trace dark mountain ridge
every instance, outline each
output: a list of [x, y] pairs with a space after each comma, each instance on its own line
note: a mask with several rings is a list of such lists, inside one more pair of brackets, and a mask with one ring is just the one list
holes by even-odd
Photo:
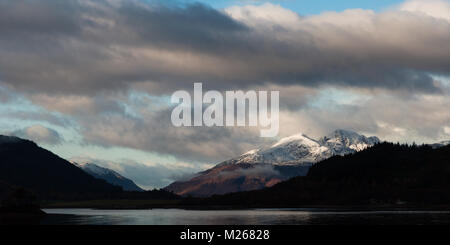
[[104, 180], [93, 177], [78, 167], [47, 150], [40, 147], [32, 141], [26, 140], [20, 138], [0, 135], [0, 181], [6, 190], [8, 186], [15, 186], [15, 188], [22, 188], [26, 191], [36, 195], [41, 200], [82, 200], [105, 199], [110, 200], [115, 199], [138, 200], [171, 200], [178, 199], [178, 196], [163, 190], [133, 191], [124, 191], [121, 187], [110, 184]]
[[106, 195], [116, 192], [122, 192], [121, 188], [107, 183], [103, 180], [97, 179], [91, 176], [69, 162], [61, 158], [49, 151], [40, 147], [32, 141], [20, 139], [16, 137], [0, 136], [0, 180], [13, 185], [21, 186], [34, 192], [40, 196], [51, 197], [55, 198], [61, 194], [67, 195], [70, 194], [75, 196], [79, 195], [88, 196], [91, 194], [99, 194]]
[[228, 194], [201, 199], [187, 199], [185, 204], [208, 205], [224, 205], [254, 207], [292, 207], [308, 205], [360, 205], [383, 204], [450, 205], [450, 145], [435, 149], [427, 145], [420, 146], [412, 145], [412, 146], [388, 143], [382, 143], [353, 154], [342, 156], [337, 155], [313, 165], [306, 176], [296, 177], [262, 190]]

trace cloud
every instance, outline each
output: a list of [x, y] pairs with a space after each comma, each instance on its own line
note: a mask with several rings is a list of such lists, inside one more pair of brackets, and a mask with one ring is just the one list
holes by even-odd
[[[280, 124], [281, 136], [302, 132], [317, 138], [339, 127], [377, 135], [386, 140], [403, 140], [430, 141], [442, 138], [448, 124], [449, 90], [436, 75], [448, 77], [450, 72], [450, 5], [448, 1], [409, 1], [382, 12], [358, 9], [303, 16], [274, 4], [261, 4], [254, 6], [239, 6], [218, 10], [199, 4], [170, 5], [160, 2], [145, 3], [140, 1], [104, 0], [57, 1], [53, 0], [19, 1], [0, 0], [0, 102], [9, 102], [18, 93], [48, 112], [27, 113], [20, 109], [2, 112], [3, 117], [26, 120], [36, 119], [56, 125], [71, 127], [82, 137], [84, 144], [108, 147], [124, 147], [173, 156], [184, 161], [217, 163], [269, 142], [259, 138], [259, 128], [174, 128], [170, 123], [171, 107], [163, 100], [175, 90], [184, 89], [191, 90], [194, 82], [203, 82], [205, 89], [227, 90], [232, 89], [280, 90], [281, 119]], [[347, 92], [339, 98], [328, 98], [330, 103], [322, 102], [329, 97], [328, 87]], [[357, 95], [365, 100], [340, 103], [349, 95]], [[25, 129], [17, 132], [23, 135], [27, 133]], [[48, 135], [53, 131], [47, 127]], [[317, 105], [317, 98], [323, 100]]]
[[448, 1], [434, 0], [429, 0], [425, 1], [421, 0], [411, 0], [403, 3], [397, 8], [404, 11], [420, 13], [424, 15], [432, 16], [432, 17], [440, 19], [445, 19], [450, 21], [450, 5]]
[[[174, 105], [168, 104], [168, 98], [153, 96], [137, 91], [132, 91], [127, 94], [118, 94], [98, 95], [94, 97], [82, 96], [69, 96], [36, 94], [30, 97], [34, 104], [44, 107], [37, 111], [22, 111], [18, 105], [19, 110], [6, 111], [3, 115], [8, 118], [26, 121], [38, 121], [57, 126], [61, 126], [72, 131], [68, 132], [64, 131], [66, 138], [77, 139], [84, 146], [101, 146], [107, 148], [119, 147], [140, 150], [165, 156], [170, 156], [195, 163], [202, 162], [215, 163], [238, 155], [261, 144], [272, 143], [271, 139], [261, 139], [259, 128], [251, 127], [174, 127], [171, 122], [171, 112]], [[309, 89], [295, 88], [285, 88], [292, 93], [289, 97], [300, 103], [307, 103], [301, 98], [295, 98], [300, 93], [308, 93]]]
[[107, 147], [118, 146], [136, 149], [140, 149], [149, 152], [155, 152], [161, 154], [174, 156], [187, 161], [195, 161], [215, 163], [233, 157], [246, 151], [269, 140], [260, 138], [258, 128], [222, 127], [175, 127], [171, 124], [170, 117], [170, 108], [153, 112], [148, 112], [137, 117], [121, 114], [111, 114], [89, 118], [85, 118], [80, 122], [83, 128], [81, 133], [85, 141], [90, 143]]
[[270, 4], [270, 3], [259, 5], [235, 6], [230, 7], [225, 10], [232, 18], [240, 21], [248, 25], [257, 27], [262, 28], [268, 27], [273, 28], [279, 26], [283, 26], [284, 27], [296, 25], [301, 21], [301, 17], [296, 13], [290, 10], [284, 8], [279, 5]]
[[39, 125], [33, 125], [20, 130], [15, 131], [11, 133], [13, 135], [22, 138], [28, 139], [37, 142], [35, 143], [44, 144], [55, 145], [60, 144], [64, 141], [63, 139], [58, 132], [52, 129]]
[[34, 94], [29, 97], [31, 101], [35, 104], [39, 105], [47, 109], [47, 110], [59, 112], [65, 114], [74, 115], [87, 114], [85, 113], [94, 114], [114, 112], [119, 112], [124, 111], [119, 102], [121, 97], [110, 95], [112, 96], [107, 96], [98, 94], [94, 97], [78, 95], [68, 95], [64, 96], [60, 95], [51, 95], [40, 93], [38, 94]]
[[242, 168], [234, 172], [236, 172], [243, 176], [262, 176], [260, 175], [269, 176], [279, 176], [281, 175], [279, 171], [275, 170], [274, 166], [270, 165], [258, 165], [251, 168], [242, 169]]
[[17, 111], [12, 110], [7, 112], [2, 112], [2, 116], [6, 118], [13, 119], [15, 119], [26, 122], [42, 122], [49, 123], [53, 125], [66, 127], [73, 126], [74, 126], [73, 122], [69, 119], [44, 110], [40, 111], [27, 111], [15, 110]]
[[450, 127], [448, 126], [444, 126], [443, 129], [445, 134], [450, 135]]
[[0, 29], [4, 34], [0, 39], [0, 72], [3, 82], [22, 90], [30, 92], [76, 94], [94, 94], [100, 91], [125, 89], [134, 86], [145, 84], [153, 87], [152, 93], [167, 92], [191, 86], [194, 81], [205, 81], [213, 88], [232, 88], [248, 86], [261, 86], [269, 82], [284, 85], [317, 86], [327, 84], [435, 93], [439, 90], [429, 72], [449, 74], [450, 36], [449, 3], [442, 1], [412, 1], [391, 10], [378, 13], [368, 10], [356, 9], [303, 17], [278, 5], [268, 3], [256, 6], [231, 7], [221, 12], [200, 4], [189, 4], [185, 7], [169, 6], [156, 2], [147, 4], [137, 1], [68, 1], [40, 0], [32, 2], [2, 0], [0, 11]]
[[[386, 91], [361, 91], [349, 89], [339, 89], [343, 94], [336, 98], [332, 97], [330, 92], [316, 95], [315, 99], [311, 99], [309, 104], [296, 111], [284, 110], [280, 112], [280, 136], [286, 136], [291, 135], [300, 131], [312, 137], [320, 137], [327, 134], [332, 130], [340, 128], [349, 129], [369, 135], [375, 135], [384, 140], [398, 142], [420, 142], [433, 143], [448, 139], [448, 135], [444, 135], [445, 126], [450, 124], [450, 116], [448, 111], [450, 107], [449, 90], [444, 90], [444, 94], [424, 95], [416, 95], [393, 93], [386, 93]], [[363, 99], [348, 100], [348, 94], [358, 95]]]
[[5, 104], [11, 100], [13, 98], [10, 95], [9, 91], [5, 88], [1, 86], [0, 87], [0, 101], [1, 103], [5, 103]]

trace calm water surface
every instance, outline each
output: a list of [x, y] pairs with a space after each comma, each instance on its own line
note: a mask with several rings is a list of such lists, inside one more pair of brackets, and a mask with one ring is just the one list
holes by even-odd
[[255, 225], [260, 224], [264, 225], [279, 224], [317, 225], [336, 224], [352, 225], [367, 224], [383, 224], [387, 225], [404, 224], [450, 224], [450, 211], [334, 211], [330, 211], [318, 209], [265, 209], [243, 210], [222, 210], [204, 211], [194, 210], [172, 209], [130, 210], [107, 210], [85, 209], [43, 209], [46, 213], [51, 214], [42, 220], [42, 224], [65, 224], [102, 225], [231, 225], [235, 224], [246, 225]]

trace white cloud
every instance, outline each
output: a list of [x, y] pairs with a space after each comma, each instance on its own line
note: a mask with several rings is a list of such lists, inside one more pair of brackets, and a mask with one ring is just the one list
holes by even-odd
[[225, 12], [233, 18], [239, 21], [241, 21], [251, 26], [262, 27], [269, 25], [269, 27], [273, 27], [273, 25], [277, 25], [285, 27], [294, 27], [299, 24], [300, 20], [300, 16], [296, 13], [290, 10], [283, 8], [282, 6], [269, 3], [266, 3], [261, 5], [256, 6], [252, 5], [242, 6], [233, 6], [225, 9]]
[[450, 135], [450, 126], [445, 126], [444, 128], [443, 126], [444, 133], [448, 135]]
[[441, 0], [411, 0], [405, 2], [399, 6], [399, 10], [423, 14], [437, 18], [446, 19], [444, 20], [450, 21], [450, 2]]
[[44, 127], [45, 126], [39, 125], [33, 125], [17, 131], [16, 131], [12, 133], [11, 134], [16, 136], [34, 141], [38, 143], [48, 144], [53, 145], [59, 144], [63, 142], [63, 138], [60, 136], [58, 132], [52, 129]]

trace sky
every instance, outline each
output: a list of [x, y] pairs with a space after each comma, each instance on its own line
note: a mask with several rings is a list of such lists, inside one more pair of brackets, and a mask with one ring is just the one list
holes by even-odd
[[[400, 0], [368, 0], [364, 1], [358, 0], [343, 0], [339, 1], [321, 0], [277, 0], [273, 1], [251, 0], [202, 0], [198, 2], [202, 3], [218, 9], [223, 9], [232, 6], [259, 5], [258, 4], [270, 3], [276, 4], [304, 16], [307, 15], [314, 15], [329, 11], [343, 11], [347, 9], [370, 9], [376, 11], [381, 11], [404, 2]], [[185, 0], [187, 1], [178, 1], [183, 4], [188, 3], [193, 1]]]
[[[270, 144], [282, 137], [302, 133], [314, 138], [322, 137], [336, 129], [346, 129], [387, 141], [413, 143], [431, 143], [450, 139], [450, 2], [443, 0], [312, 1], [300, 0], [259, 1], [255, 0], [213, 1], [84, 0], [72, 1], [43, 0], [27, 1], [0, 0], [0, 123], [0, 133], [30, 139], [66, 159], [79, 162], [91, 162], [114, 169], [144, 188], [159, 188], [255, 148]], [[195, 82], [202, 82], [205, 90], [280, 90], [280, 132], [278, 138], [261, 138], [256, 127], [173, 127], [169, 120], [174, 105], [170, 103], [170, 94], [181, 89], [191, 91]]]

